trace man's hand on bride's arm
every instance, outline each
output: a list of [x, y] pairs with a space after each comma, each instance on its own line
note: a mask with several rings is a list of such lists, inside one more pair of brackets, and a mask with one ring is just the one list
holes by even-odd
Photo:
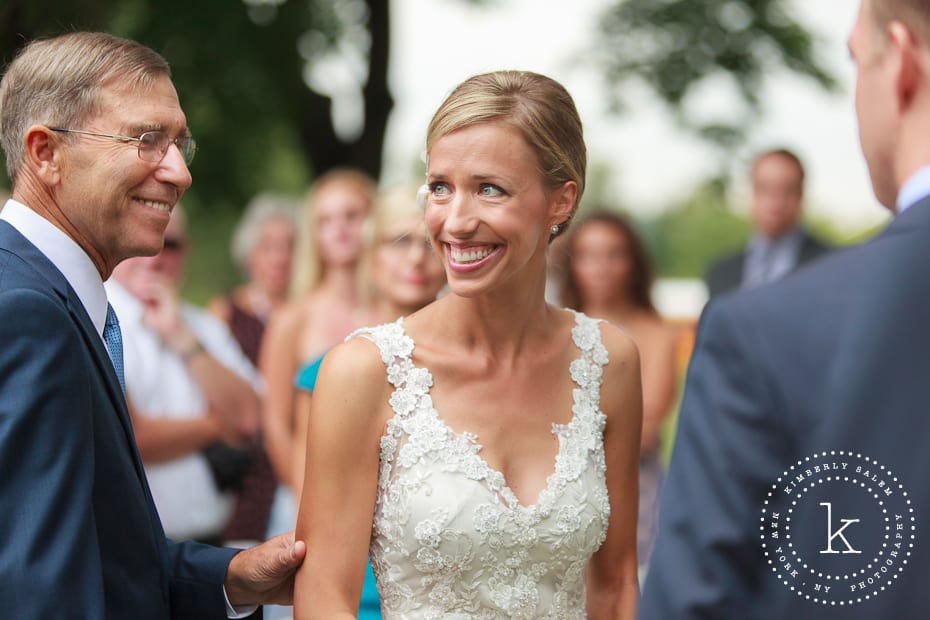
[[227, 569], [224, 585], [229, 602], [235, 607], [270, 604], [286, 605], [292, 603], [295, 573], [305, 557], [307, 548], [305, 541], [295, 541], [294, 533], [290, 532], [272, 538], [261, 544], [236, 554], [232, 559]]

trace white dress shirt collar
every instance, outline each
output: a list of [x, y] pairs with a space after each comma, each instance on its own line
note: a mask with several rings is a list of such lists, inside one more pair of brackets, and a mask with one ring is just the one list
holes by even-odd
[[896, 210], [898, 215], [925, 197], [930, 196], [930, 164], [917, 170], [904, 184], [899, 191], [896, 203]]
[[[142, 302], [131, 293], [120, 283], [114, 278], [110, 278], [105, 285], [105, 291], [110, 302], [114, 308], [118, 310], [118, 316], [121, 326], [136, 323], [142, 324], [144, 309]], [[124, 333], [127, 330], [123, 328]]]
[[79, 245], [60, 229], [22, 203], [9, 199], [0, 212], [0, 218], [11, 225], [44, 254], [63, 275], [75, 292], [86, 310], [97, 332], [102, 338], [107, 312], [107, 297], [99, 272], [89, 257]]

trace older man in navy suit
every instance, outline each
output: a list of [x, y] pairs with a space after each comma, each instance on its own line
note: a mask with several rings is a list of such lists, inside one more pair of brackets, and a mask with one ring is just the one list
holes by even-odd
[[658, 539], [641, 606], [641, 619], [891, 619], [930, 618], [930, 541], [927, 537], [930, 491], [930, 311], [930, 85], [930, 4], [925, 0], [863, 0], [848, 44], [857, 67], [856, 104], [862, 145], [876, 195], [897, 216], [879, 237], [865, 245], [831, 254], [812, 267], [771, 286], [712, 301], [701, 321], [682, 408], [680, 426], [663, 499]]
[[290, 600], [294, 572], [306, 549], [286, 536], [244, 552], [165, 540], [134, 442], [122, 386], [122, 351], [117, 319], [108, 305], [103, 282], [123, 258], [159, 252], [170, 213], [192, 180], [187, 167], [195, 148], [163, 57], [140, 44], [99, 33], [75, 33], [27, 45], [9, 67], [0, 83], [0, 133], [13, 193], [0, 214], [0, 440], [0, 597], [4, 615], [13, 618], [148, 619], [245, 617], [262, 603]]

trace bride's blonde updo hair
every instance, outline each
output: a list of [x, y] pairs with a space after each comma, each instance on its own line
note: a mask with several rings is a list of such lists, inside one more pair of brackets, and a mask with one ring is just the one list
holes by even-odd
[[536, 155], [538, 169], [547, 187], [556, 189], [568, 181], [574, 181], [579, 189], [571, 217], [560, 225], [557, 233], [552, 238], [565, 231], [577, 208], [585, 188], [586, 152], [581, 121], [572, 98], [563, 86], [551, 78], [532, 72], [507, 70], [477, 75], [467, 79], [454, 89], [438, 109], [429, 125], [426, 143], [427, 156], [436, 142], [445, 135], [472, 125], [485, 122], [495, 122], [518, 130]]

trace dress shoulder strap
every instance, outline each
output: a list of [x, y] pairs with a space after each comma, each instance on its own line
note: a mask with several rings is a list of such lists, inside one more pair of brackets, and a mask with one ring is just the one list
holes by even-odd
[[360, 328], [349, 335], [345, 341], [358, 337], [368, 339], [378, 347], [382, 361], [387, 368], [389, 383], [395, 387], [400, 387], [412, 365], [411, 357], [414, 347], [414, 342], [403, 330], [403, 316], [396, 321], [373, 327]]
[[574, 344], [581, 350], [581, 356], [570, 364], [570, 370], [572, 378], [579, 387], [586, 392], [590, 392], [592, 396], [598, 396], [603, 374], [603, 368], [608, 362], [608, 353], [602, 342], [599, 325], [603, 320], [591, 318], [577, 311], [573, 311], [576, 323], [572, 330], [572, 337]]
[[[381, 360], [389, 369], [392, 365], [401, 363], [405, 360], [409, 361], [413, 350], [413, 339], [404, 332], [403, 316], [392, 323], [387, 323], [373, 327], [363, 327], [346, 336], [346, 342], [355, 338], [363, 338], [374, 342], [381, 354]], [[389, 372], [388, 380], [396, 387], [398, 383], [392, 382]]]
[[381, 358], [386, 367], [387, 381], [395, 388], [388, 401], [395, 415], [387, 421], [385, 431], [380, 440], [379, 494], [386, 492], [392, 475], [397, 454], [406, 434], [403, 422], [419, 412], [432, 410], [430, 397], [428, 392], [432, 384], [432, 376], [426, 369], [414, 367], [412, 357], [414, 342], [403, 330], [403, 317], [394, 322], [375, 327], [356, 330], [347, 339], [358, 337], [366, 338], [376, 344], [380, 352]]

